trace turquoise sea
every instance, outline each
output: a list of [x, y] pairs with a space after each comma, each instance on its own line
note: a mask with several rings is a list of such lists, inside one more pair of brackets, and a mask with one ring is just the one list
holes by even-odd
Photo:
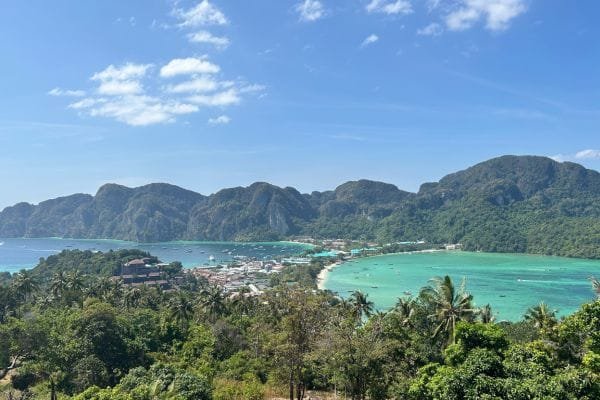
[[558, 311], [558, 315], [567, 315], [576, 310], [580, 305], [593, 299], [594, 295], [588, 278], [593, 275], [600, 278], [600, 260], [590, 260], [516, 254], [478, 253], [455, 251], [449, 252], [400, 254], [386, 255], [359, 259], [345, 263], [331, 271], [323, 283], [325, 288], [336, 292], [345, 297], [355, 290], [366, 292], [378, 309], [385, 310], [391, 308], [399, 297], [405, 296], [405, 292], [417, 295], [419, 291], [433, 276], [451, 275], [457, 287], [465, 277], [467, 290], [472, 293], [477, 306], [491, 305], [498, 320], [519, 320], [529, 307], [543, 301]]
[[[197, 242], [183, 241], [160, 243], [141, 243], [111, 240], [85, 240], [50, 238], [36, 239], [20, 239], [0, 239], [0, 272], [6, 271], [15, 272], [24, 268], [31, 268], [37, 265], [40, 258], [56, 254], [65, 249], [79, 249], [105, 252], [110, 250], [129, 249], [140, 249], [151, 253], [164, 262], [181, 261], [185, 267], [191, 267], [208, 264], [208, 265], [231, 261], [236, 256], [247, 256], [262, 259], [266, 259], [278, 256], [300, 255], [309, 246], [290, 242], [248, 243], [232, 242]], [[210, 256], [214, 257], [214, 262], [209, 261]]]

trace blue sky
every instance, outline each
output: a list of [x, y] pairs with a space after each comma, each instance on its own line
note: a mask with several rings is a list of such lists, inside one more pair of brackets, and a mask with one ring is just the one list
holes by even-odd
[[207, 194], [222, 188], [265, 181], [306, 191], [330, 189], [349, 179], [369, 178], [394, 183], [402, 189], [416, 191], [421, 183], [501, 154], [544, 154], [600, 170], [600, 50], [599, 4], [595, 1], [523, 0], [276, 0], [130, 1], [4, 0], [0, 17], [0, 178], [3, 183], [0, 207], [20, 201], [34, 202], [76, 192], [94, 193], [102, 183], [115, 182], [133, 186], [162, 180]]

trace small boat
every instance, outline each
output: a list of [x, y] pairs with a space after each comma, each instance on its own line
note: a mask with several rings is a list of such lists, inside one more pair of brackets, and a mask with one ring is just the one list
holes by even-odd
[[209, 261], [215, 261], [215, 257], [212, 255], [210, 256], [209, 257]]
[[376, 289], [379, 287], [377, 286], [371, 286], [371, 288]]
[[3, 246], [4, 244], [4, 242], [0, 242], [0, 246]]
[[407, 290], [408, 291], [404, 291], [403, 294], [408, 296], [412, 296], [412, 292]]

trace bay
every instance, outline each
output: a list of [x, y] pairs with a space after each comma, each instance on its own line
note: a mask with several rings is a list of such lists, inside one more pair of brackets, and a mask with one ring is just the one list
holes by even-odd
[[600, 277], [600, 261], [557, 257], [517, 254], [479, 253], [456, 251], [385, 255], [358, 259], [345, 263], [329, 272], [322, 283], [322, 287], [337, 292], [343, 297], [349, 296], [352, 291], [357, 290], [367, 293], [378, 309], [385, 310], [392, 308], [399, 297], [403, 297], [409, 292], [414, 296], [418, 295], [419, 291], [432, 277], [450, 275], [457, 287], [465, 278], [467, 290], [473, 295], [477, 307], [490, 303], [498, 320], [519, 321], [528, 308], [544, 301], [560, 315], [567, 315], [575, 311], [581, 304], [593, 300], [594, 296], [589, 279], [590, 276]]
[[[190, 267], [230, 262], [237, 256], [243, 256], [261, 259], [269, 259], [275, 257], [298, 255], [311, 246], [302, 244], [289, 242], [221, 242], [181, 241], [158, 243], [141, 243], [113, 240], [94, 240], [47, 238], [10, 238], [0, 240], [0, 272], [7, 271], [12, 273], [24, 268], [31, 268], [38, 264], [40, 258], [45, 258], [66, 249], [71, 250], [76, 249], [106, 252], [110, 250], [129, 249], [138, 249], [149, 252], [164, 262], [180, 261], [186, 267]], [[214, 256], [214, 261], [209, 260], [210, 256]]]

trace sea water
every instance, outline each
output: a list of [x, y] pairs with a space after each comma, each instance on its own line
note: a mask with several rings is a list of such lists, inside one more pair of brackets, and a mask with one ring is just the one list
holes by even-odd
[[260, 259], [298, 255], [311, 246], [289, 242], [258, 242], [254, 243], [228, 242], [195, 242], [183, 241], [160, 243], [141, 243], [112, 240], [85, 240], [52, 238], [34, 239], [0, 239], [0, 271], [16, 272], [24, 268], [31, 268], [38, 264], [40, 258], [44, 258], [62, 251], [76, 249], [106, 252], [110, 250], [131, 249], [138, 249], [148, 252], [157, 257], [163, 262], [181, 261], [184, 267], [207, 266], [230, 262], [236, 257], [250, 257]]
[[474, 297], [475, 305], [480, 306], [490, 303], [497, 320], [520, 320], [529, 307], [537, 305], [542, 300], [560, 315], [572, 314], [581, 304], [594, 300], [594, 293], [588, 277], [593, 276], [600, 277], [600, 260], [591, 260], [516, 254], [478, 253], [455, 251], [444, 252], [385, 255], [358, 259], [345, 263], [329, 272], [323, 284], [325, 288], [339, 293], [342, 297], [346, 297], [353, 291], [358, 290], [363, 291], [378, 309], [385, 310], [393, 307], [399, 297], [410, 295], [416, 296], [432, 277], [450, 275], [457, 289], [465, 278], [466, 288]]

